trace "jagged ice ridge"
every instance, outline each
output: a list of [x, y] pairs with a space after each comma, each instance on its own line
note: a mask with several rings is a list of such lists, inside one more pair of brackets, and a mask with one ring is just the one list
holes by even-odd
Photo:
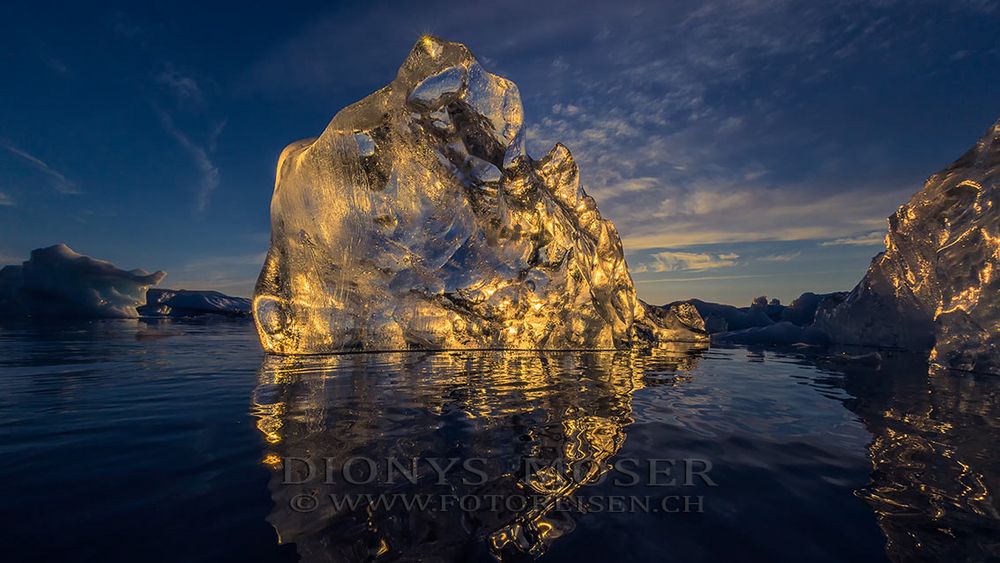
[[522, 104], [515, 83], [485, 71], [465, 46], [426, 36], [415, 45], [391, 84], [339, 112], [319, 137], [290, 144], [280, 156], [271, 208], [272, 242], [255, 290], [253, 309], [262, 345], [269, 352], [287, 354], [418, 348], [515, 348], [530, 349], [617, 348], [668, 340], [707, 341], [701, 318], [693, 307], [683, 303], [666, 310], [650, 308], [636, 297], [617, 231], [580, 185], [578, 168], [567, 148], [559, 144], [538, 161], [525, 151]]

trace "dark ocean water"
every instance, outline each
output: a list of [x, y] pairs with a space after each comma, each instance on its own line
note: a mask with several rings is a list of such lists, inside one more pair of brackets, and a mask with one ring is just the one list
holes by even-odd
[[263, 356], [250, 322], [104, 321], [45, 325], [0, 325], [0, 527], [5, 561], [339, 561], [366, 560], [483, 561], [539, 558], [543, 561], [985, 561], [1000, 558], [1000, 507], [993, 493], [1000, 484], [1000, 380], [965, 374], [933, 373], [917, 358], [885, 353], [880, 366], [852, 366], [783, 353], [742, 348], [675, 348], [639, 353], [468, 352], [361, 354], [293, 359]]

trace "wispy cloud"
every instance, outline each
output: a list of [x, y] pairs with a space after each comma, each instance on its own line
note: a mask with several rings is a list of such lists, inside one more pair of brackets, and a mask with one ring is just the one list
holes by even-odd
[[678, 277], [636, 280], [635, 283], [640, 284], [647, 284], [671, 282], [671, 283], [688, 282], [718, 281], [748, 279], [771, 278], [783, 278], [791, 276], [811, 276], [825, 274], [840, 273], [842, 270], [823, 270], [819, 271], [807, 271], [777, 272], [757, 274], [744, 274], [722, 275], [691, 277]]
[[40, 158], [8, 142], [3, 142], [2, 146], [8, 151], [48, 178], [54, 189], [60, 193], [65, 194], [77, 194], [81, 193], [75, 182], [71, 180], [61, 172], [51, 166]]
[[43, 62], [50, 70], [59, 75], [66, 75], [69, 73], [69, 69], [61, 59], [41, 52], [40, 56]]
[[212, 268], [249, 266], [260, 267], [266, 258], [267, 252], [245, 254], [204, 257], [193, 260], [187, 263], [183, 267], [183, 271], [194, 272], [205, 272], [214, 269]]
[[839, 238], [823, 242], [819, 244], [824, 247], [849, 245], [856, 246], [880, 246], [884, 244], [885, 238], [885, 231], [874, 231], [853, 236]]
[[739, 255], [732, 253], [716, 254], [689, 252], [664, 251], [655, 253], [649, 257], [653, 260], [638, 264], [632, 269], [634, 273], [660, 272], [699, 271], [734, 266], [738, 263]]
[[232, 295], [251, 295], [257, 276], [266, 257], [266, 252], [234, 255], [202, 256], [183, 264], [172, 271], [170, 285], [175, 288], [216, 290]]
[[116, 11], [111, 18], [111, 28], [116, 34], [129, 39], [136, 39], [143, 35], [143, 29], [138, 25], [125, 13], [121, 11]]
[[0, 206], [11, 206], [15, 205], [14, 201], [6, 194], [0, 191]]
[[[220, 183], [220, 172], [211, 159], [209, 153], [209, 148], [198, 144], [193, 141], [182, 131], [177, 127], [169, 114], [156, 107], [156, 111], [159, 116], [164, 129], [192, 158], [201, 175], [201, 179], [196, 202], [196, 210], [200, 213], [207, 209], [211, 196]], [[214, 138], [209, 144], [214, 144]]]
[[789, 262], [793, 261], [799, 257], [801, 253], [799, 252], [792, 252], [794, 253], [774, 254], [768, 255], [757, 258], [757, 260], [768, 262]]
[[179, 99], [183, 101], [191, 101], [199, 103], [203, 101], [203, 97], [201, 89], [197, 82], [192, 78], [182, 73], [169, 64], [164, 70], [157, 74], [156, 79], [157, 82], [168, 87], [174, 94]]
[[[574, 72], [579, 65], [570, 58], [567, 76], [544, 81], [544, 114], [527, 121], [529, 148], [541, 154], [558, 141], [569, 147], [581, 168], [581, 180], [604, 214], [618, 225], [628, 251], [750, 241], [829, 240], [883, 227], [885, 218], [919, 186], [920, 171], [909, 185], [905, 174], [887, 168], [884, 149], [873, 139], [870, 146], [838, 144], [817, 127], [787, 118], [791, 92], [755, 92], [754, 84], [765, 83], [781, 88], [809, 81], [822, 81], [816, 61], [843, 61], [882, 48], [870, 39], [880, 31], [877, 15], [881, 9], [850, 0], [858, 12], [845, 20], [837, 15], [841, 7], [804, 3], [711, 0], [694, 4], [676, 3], [664, 8], [645, 6], [624, 25], [621, 17], [603, 13], [600, 37], [614, 35], [616, 40], [576, 45], [577, 54], [587, 57], [586, 72]], [[607, 72], [593, 73], [593, 66], [605, 65]]]
[[608, 214], [622, 226], [623, 242], [629, 251], [690, 245], [762, 241], [827, 240], [850, 236], [858, 231], [869, 233], [885, 225], [885, 216], [910, 194], [910, 189], [865, 192], [861, 189], [826, 194], [792, 186], [778, 188], [740, 187], [736, 184], [723, 183], [717, 187], [698, 184], [686, 189], [670, 187], [651, 194], [644, 205], [628, 205], [627, 201], [638, 199], [634, 193], [630, 198], [610, 198], [602, 208], [609, 207]]
[[739, 266], [746, 266], [755, 262], [780, 263], [792, 262], [800, 256], [800, 251], [793, 252], [766, 254], [756, 254], [751, 251], [748, 256], [741, 253], [723, 251], [717, 252], [698, 250], [664, 250], [643, 255], [632, 254], [630, 261], [633, 265], [631, 271], [637, 274], [657, 272], [699, 272], [709, 270]]

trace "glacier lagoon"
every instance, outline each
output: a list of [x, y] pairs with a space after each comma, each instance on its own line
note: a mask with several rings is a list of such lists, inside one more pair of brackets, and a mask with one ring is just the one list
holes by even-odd
[[[699, 560], [879, 561], [996, 560], [1000, 555], [1000, 512], [992, 494], [1000, 469], [992, 452], [998, 434], [997, 381], [940, 367], [987, 371], [995, 365], [992, 300], [996, 212], [992, 202], [1000, 129], [995, 125], [973, 150], [929, 182], [891, 221], [887, 247], [855, 290], [830, 307], [813, 302], [835, 343], [897, 345], [900, 326], [930, 334], [930, 319], [943, 321], [929, 371], [926, 353], [799, 348], [710, 346], [698, 306], [742, 312], [707, 302], [651, 307], [636, 297], [619, 236], [579, 184], [579, 170], [562, 144], [537, 161], [525, 155], [517, 86], [482, 69], [464, 46], [424, 37], [389, 86], [338, 113], [320, 137], [291, 144], [280, 158], [272, 208], [272, 243], [252, 301], [212, 293], [147, 288], [165, 275], [123, 270], [60, 245], [34, 251], [30, 261], [0, 271], [0, 308], [25, 319], [0, 323], [0, 449], [9, 490], [3, 524], [15, 559], [292, 561]], [[765, 319], [760, 341], [808, 342], [813, 312], [796, 324]], [[72, 322], [39, 319], [80, 313], [128, 319]], [[248, 319], [180, 319], [200, 312], [245, 317], [253, 308], [258, 337]]]
[[[843, 364], [788, 351], [679, 345], [645, 352], [418, 352], [289, 358], [264, 355], [250, 321], [128, 320], [0, 324], [0, 449], [5, 496], [2, 527], [11, 560], [277, 561], [444, 560], [636, 560], [689, 561], [747, 558], [783, 561], [989, 560], [1000, 551], [1000, 521], [994, 496], [1000, 467], [991, 452], [1000, 433], [999, 382], [985, 375], [939, 373], [929, 377], [924, 357], [884, 353], [880, 366]], [[419, 498], [527, 498], [529, 505], [424, 507], [339, 507], [329, 500], [368, 494]], [[445, 464], [459, 460], [441, 482], [429, 459]], [[340, 471], [349, 460], [357, 472], [350, 483]], [[686, 486], [685, 465], [694, 466], [691, 484]], [[406, 477], [416, 459], [416, 484]], [[366, 474], [368, 459], [375, 464], [374, 478]]]

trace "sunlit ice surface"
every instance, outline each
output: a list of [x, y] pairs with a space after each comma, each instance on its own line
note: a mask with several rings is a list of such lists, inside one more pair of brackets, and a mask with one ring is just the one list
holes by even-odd
[[[538, 557], [540, 561], [709, 560], [859, 561], [986, 560], [996, 556], [999, 531], [994, 492], [1000, 471], [994, 451], [1000, 418], [996, 378], [929, 373], [923, 359], [885, 353], [881, 368], [829, 364], [787, 354], [743, 348], [674, 347], [642, 352], [418, 352], [289, 358], [263, 356], [250, 322], [125, 321], [0, 325], [0, 482], [6, 484], [0, 524], [5, 533], [5, 560], [196, 561], [324, 561], [401, 560], [486, 561]], [[297, 494], [437, 494], [443, 486], [449, 493], [533, 495], [549, 500], [624, 497], [701, 496], [703, 510], [683, 512], [617, 511], [570, 503], [568, 508], [436, 511], [362, 506], [352, 509], [291, 504]], [[615, 464], [635, 459], [641, 469], [652, 460], [709, 460], [714, 488], [699, 480], [691, 487], [650, 485], [645, 473], [636, 486], [615, 485]], [[400, 460], [419, 459], [420, 481], [353, 485], [336, 473], [328, 484], [321, 459], [338, 468], [351, 457]], [[423, 461], [429, 458], [483, 459], [484, 485], [463, 485], [463, 471], [450, 472], [442, 487]], [[302, 459], [315, 460], [320, 473], [314, 479], [285, 479], [286, 463], [301, 478]], [[531, 459], [538, 469], [526, 480], [522, 467]]]
[[962, 157], [929, 178], [921, 190], [889, 217], [885, 251], [874, 257], [864, 278], [841, 303], [829, 302], [817, 312], [815, 326], [828, 332], [835, 342], [930, 350], [929, 359], [935, 366], [1000, 375], [1000, 305], [996, 299], [1000, 289], [1000, 207], [996, 204], [1000, 174], [1000, 121], [997, 121]]
[[289, 144], [279, 158], [271, 207], [271, 244], [255, 289], [253, 310], [264, 349], [279, 354], [327, 353], [348, 350], [455, 349], [611, 349], [669, 341], [707, 341], [701, 318], [689, 304], [654, 311], [637, 298], [617, 228], [601, 214], [581, 183], [580, 172], [568, 149], [559, 143], [537, 161], [526, 153], [523, 109], [518, 88], [512, 81], [486, 71], [464, 45], [426, 36], [417, 42], [389, 85], [338, 112], [318, 137]]

